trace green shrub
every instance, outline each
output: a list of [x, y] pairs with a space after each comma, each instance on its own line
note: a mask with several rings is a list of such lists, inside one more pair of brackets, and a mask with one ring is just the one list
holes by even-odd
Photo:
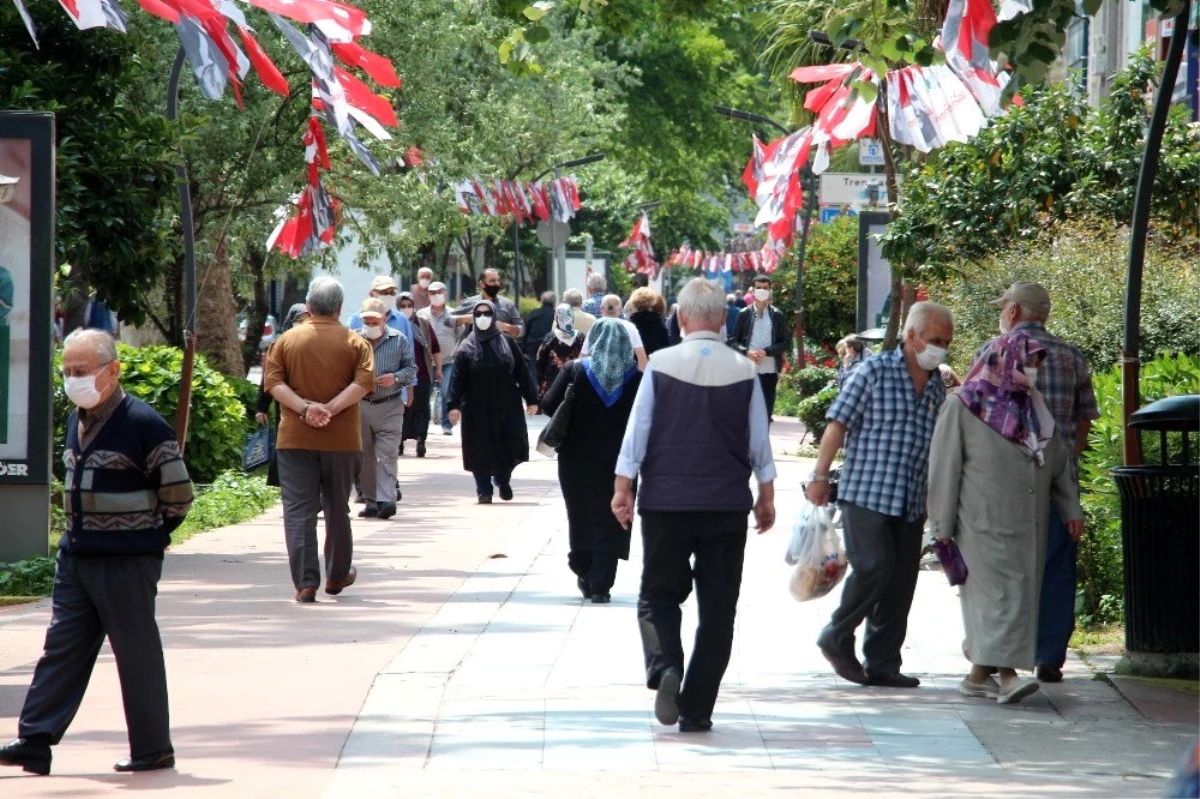
[[48, 557], [34, 557], [11, 564], [0, 564], [0, 596], [44, 596], [49, 594], [52, 589], [55, 567], [55, 559]]
[[837, 372], [836, 368], [816, 366], [809, 366], [794, 372], [797, 389], [803, 397], [809, 397], [825, 389], [832, 381], [836, 381]]
[[[1076, 221], [1059, 225], [1042, 237], [1024, 242], [964, 269], [938, 286], [930, 286], [932, 298], [948, 306], [955, 317], [955, 339], [951, 354], [954, 369], [963, 375], [979, 345], [998, 334], [999, 307], [991, 303], [1015, 280], [1039, 281], [1050, 292], [1053, 308], [1046, 328], [1082, 349], [1093, 371], [1103, 371], [1118, 362], [1122, 338], [1129, 229], [1108, 223]], [[1142, 304], [1141, 349], [1146, 358], [1169, 352], [1200, 353], [1200, 251], [1195, 242], [1176, 244], [1151, 236], [1147, 247]]]
[[[1121, 530], [1120, 498], [1110, 470], [1123, 463], [1121, 378], [1118, 366], [1092, 376], [1101, 417], [1094, 421], [1088, 437], [1088, 448], [1079, 459], [1080, 494], [1088, 529], [1079, 546], [1079, 580], [1075, 613], [1085, 627], [1120, 621], [1123, 610], [1123, 556]], [[1195, 357], [1162, 355], [1142, 366], [1140, 383], [1143, 403], [1181, 394], [1200, 392], [1200, 359]], [[1158, 435], [1144, 436], [1146, 463], [1158, 462]], [[1178, 434], [1173, 434], [1171, 443], [1173, 462], [1182, 454]]]
[[799, 401], [797, 415], [808, 432], [812, 434], [814, 443], [819, 442], [827, 425], [825, 417], [838, 393], [838, 389], [835, 385], [825, 387], [815, 394]]
[[172, 535], [172, 543], [180, 543], [198, 532], [239, 523], [252, 519], [278, 502], [280, 498], [279, 488], [266, 486], [265, 475], [247, 475], [237, 471], [227, 471], [219, 476], [211, 485], [200, 487], [196, 498], [184, 522]]
[[[252, 422], [231, 380], [209, 366], [202, 355], [196, 354], [191, 409], [185, 456], [187, 466], [194, 482], [209, 482], [223, 471], [240, 466], [243, 438]], [[181, 382], [183, 352], [177, 348], [162, 346], [136, 348], [118, 344], [118, 354], [122, 364], [121, 383], [126, 392], [149, 403], [170, 423], [174, 424]], [[73, 406], [62, 391], [61, 352], [56, 359], [55, 380], [55, 474], [60, 480], [63, 476], [62, 449], [65, 443], [65, 422]]]
[[[804, 291], [803, 323], [806, 335], [813, 343], [806, 343], [806, 350], [821, 359], [821, 351], [828, 353], [836, 342], [847, 334], [856, 332], [856, 314], [858, 267], [858, 217], [843, 216], [826, 223], [813, 225], [806, 255]], [[773, 275], [773, 302], [784, 314], [790, 326], [795, 311], [794, 292], [799, 245], [798, 239]]]
[[225, 380], [230, 384], [242, 405], [245, 411], [247, 419], [253, 419], [257, 409], [259, 385], [243, 378], [225, 376]]

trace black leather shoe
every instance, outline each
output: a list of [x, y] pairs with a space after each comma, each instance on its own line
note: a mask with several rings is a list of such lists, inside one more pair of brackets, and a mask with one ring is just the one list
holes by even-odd
[[1048, 664], [1038, 664], [1036, 667], [1036, 675], [1039, 682], [1048, 683], [1057, 683], [1063, 681], [1063, 673], [1061, 667]]
[[681, 716], [679, 719], [679, 731], [682, 733], [705, 732], [711, 731], [713, 724], [711, 719], [693, 719]]
[[49, 774], [52, 757], [50, 746], [29, 743], [27, 739], [18, 738], [0, 747], [0, 765], [21, 766], [27, 772], [44, 776]]
[[488, 494], [478, 494], [477, 497], [478, 504], [492, 504], [492, 495]]
[[377, 506], [369, 505], [357, 514], [359, 518], [376, 518], [379, 514]]
[[584, 599], [591, 599], [592, 595], [587, 583], [583, 577], [577, 577], [577, 586], [581, 593]]
[[378, 507], [377, 515], [379, 519], [384, 520], [388, 519], [395, 515], [397, 511], [396, 505], [393, 503], [381, 503]]
[[669, 667], [661, 674], [655, 700], [654, 708], [656, 720], [666, 726], [671, 726], [679, 722], [678, 696], [681, 686], [682, 676], [678, 668]]
[[500, 498], [505, 501], [512, 501], [514, 494], [510, 484], [506, 484], [498, 487]]
[[920, 679], [898, 673], [887, 675], [868, 675], [867, 685], [871, 686], [897, 688], [915, 688], [920, 686]]
[[140, 756], [123, 759], [114, 765], [114, 770], [118, 772], [135, 772], [156, 770], [174, 767], [176, 762], [173, 748], [163, 751]]
[[417, 441], [416, 453], [417, 458], [424, 458], [427, 452], [425, 440], [421, 439]]
[[609, 593], [596, 593], [591, 596], [592, 603], [597, 604], [606, 604], [611, 602], [611, 597]]
[[833, 667], [836, 674], [844, 679], [853, 683], [863, 685], [867, 684], [868, 678], [859, 660], [852, 655], [840, 655], [827, 645], [819, 638], [817, 644], [822, 654]]

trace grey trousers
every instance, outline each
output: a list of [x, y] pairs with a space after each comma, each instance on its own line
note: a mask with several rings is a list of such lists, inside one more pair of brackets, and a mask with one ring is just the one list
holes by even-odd
[[397, 459], [402, 436], [405, 407], [400, 398], [376, 404], [360, 402], [360, 423], [363, 449], [359, 477], [362, 495], [370, 504], [396, 503], [396, 487]]
[[57, 559], [52, 596], [52, 618], [46, 635], [43, 653], [36, 666], [19, 720], [18, 736], [51, 745], [59, 743], [82, 702], [98, 654], [107, 635], [113, 651], [120, 681], [131, 756], [147, 755], [171, 748], [167, 686], [163, 649], [155, 615], [156, 588], [162, 573], [162, 557], [145, 555], [74, 556], [60, 550]]
[[866, 619], [863, 641], [864, 668], [870, 676], [888, 676], [898, 674], [901, 666], [901, 648], [906, 637], [908, 616], [914, 594], [920, 561], [923, 521], [909, 522], [902, 517], [884, 515], [850, 503], [841, 503], [847, 556], [852, 567], [844, 585], [840, 604], [820, 637], [820, 644], [843, 656], [854, 655], [855, 629]]
[[321, 574], [316, 545], [316, 526], [318, 511], [323, 509], [325, 518], [325, 537], [324, 550], [326, 579], [341, 580], [347, 576], [351, 565], [353, 544], [349, 512], [349, 496], [361, 456], [360, 452], [278, 449], [277, 456], [282, 498], [285, 536], [293, 582], [296, 588], [320, 586]]

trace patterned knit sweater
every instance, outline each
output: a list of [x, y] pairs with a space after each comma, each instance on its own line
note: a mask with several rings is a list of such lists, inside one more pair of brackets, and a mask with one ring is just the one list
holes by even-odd
[[170, 533], [181, 524], [193, 500], [193, 488], [171, 427], [150, 405], [126, 394], [86, 448], [81, 446], [77, 411], [72, 413], [66, 426], [64, 501], [68, 524], [58, 547], [77, 555], [148, 554], [161, 555], [170, 542]]

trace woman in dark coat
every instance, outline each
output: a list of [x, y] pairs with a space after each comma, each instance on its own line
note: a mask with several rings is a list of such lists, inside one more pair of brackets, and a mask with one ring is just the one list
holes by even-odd
[[670, 346], [664, 313], [666, 308], [665, 301], [657, 292], [647, 287], [635, 289], [630, 298], [629, 305], [632, 312], [629, 316], [629, 321], [633, 323], [641, 336], [647, 357], [657, 350]]
[[568, 385], [574, 382], [575, 392], [565, 441], [558, 453], [558, 471], [568, 515], [570, 549], [567, 564], [577, 576], [577, 585], [583, 596], [598, 604], [609, 602], [619, 559], [629, 559], [630, 533], [611, 512], [615, 468], [626, 426], [641, 378], [628, 334], [618, 319], [600, 318], [589, 332], [589, 356], [564, 367], [543, 400], [543, 411], [551, 415], [563, 401]]
[[552, 327], [538, 351], [536, 362], [536, 374], [539, 397], [546, 393], [565, 364], [579, 357], [585, 338], [574, 326], [573, 307], [564, 303], [557, 306]]
[[537, 392], [526, 362], [516, 342], [495, 327], [495, 307], [490, 301], [482, 300], [474, 306], [471, 330], [457, 348], [447, 402], [451, 422], [457, 424], [462, 419], [462, 445], [464, 469], [474, 474], [479, 504], [491, 504], [494, 484], [498, 488], [501, 499], [508, 501], [514, 497], [509, 478], [515, 466], [528, 460], [528, 432], [522, 409], [522, 398], [528, 406], [527, 414], [537, 413]]

